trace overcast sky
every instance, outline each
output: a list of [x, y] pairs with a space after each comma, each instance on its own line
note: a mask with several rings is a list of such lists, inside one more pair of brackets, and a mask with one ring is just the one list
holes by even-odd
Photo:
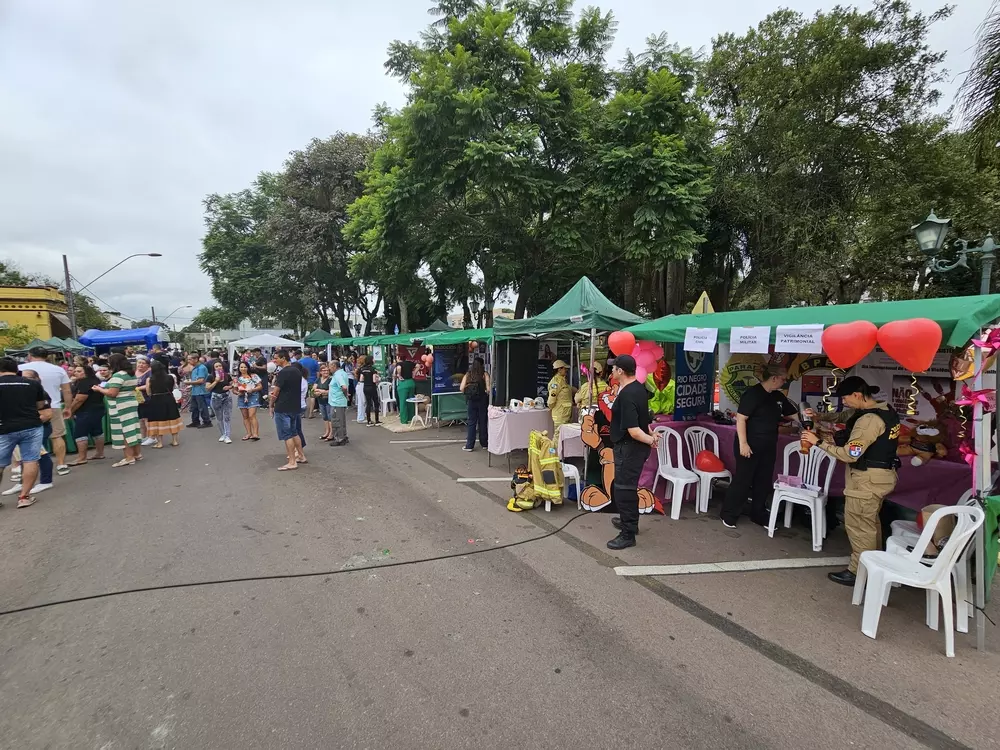
[[[413, 40], [430, 20], [427, 0], [284, 0], [0, 0], [0, 259], [13, 260], [24, 269], [62, 278], [62, 254], [68, 255], [71, 273], [83, 285], [132, 252], [160, 252], [163, 258], [133, 258], [90, 288], [105, 306], [135, 318], [148, 316], [153, 305], [161, 318], [180, 305], [193, 305], [167, 321], [182, 327], [200, 307], [212, 304], [208, 280], [196, 265], [203, 229], [202, 200], [207, 193], [242, 190], [260, 170], [278, 170], [289, 151], [339, 130], [365, 131], [375, 104], [402, 105], [405, 92], [383, 70], [386, 48], [393, 39]], [[713, 36], [726, 31], [743, 32], [777, 7], [777, 0], [705, 0], [691, 5], [653, 0], [613, 0], [593, 3], [614, 11], [620, 27], [611, 59], [618, 60], [627, 48], [640, 50], [646, 37], [664, 30], [680, 45], [708, 49]], [[947, 51], [952, 82], [945, 87], [948, 105], [969, 63], [976, 30], [988, 11], [989, 0], [958, 0], [954, 16], [933, 29], [932, 46]], [[782, 4], [810, 14], [835, 3], [793, 0]], [[915, 0], [914, 6], [929, 13], [943, 3]]]

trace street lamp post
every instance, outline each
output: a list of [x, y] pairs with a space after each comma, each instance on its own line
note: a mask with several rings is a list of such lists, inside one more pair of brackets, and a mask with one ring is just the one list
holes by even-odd
[[471, 311], [473, 314], [473, 328], [479, 329], [479, 313], [480, 305], [478, 300], [473, 299], [470, 304]]
[[187, 309], [192, 307], [192, 305], [181, 305], [174, 310], [166, 316], [161, 318], [160, 321], [161, 323], [166, 321], [170, 317], [174, 315], [175, 313], [181, 309]]
[[945, 273], [958, 267], [968, 268], [968, 255], [979, 255], [982, 263], [980, 294], [989, 294], [992, 269], [995, 259], [997, 246], [993, 239], [992, 234], [988, 234], [979, 247], [970, 248], [967, 240], [957, 239], [952, 243], [958, 252], [958, 258], [952, 263], [948, 263], [936, 256], [943, 248], [948, 230], [952, 223], [951, 219], [939, 219], [932, 210], [929, 216], [922, 222], [911, 227], [921, 251], [930, 256], [928, 266], [931, 271], [938, 273]]
[[[980, 294], [986, 295], [990, 293], [992, 266], [995, 260], [997, 247], [991, 233], [987, 235], [979, 247], [970, 248], [968, 241], [959, 238], [952, 243], [958, 253], [958, 258], [949, 264], [936, 256], [943, 247], [948, 230], [952, 223], [950, 219], [939, 219], [932, 210], [929, 216], [922, 222], [911, 227], [922, 252], [929, 256], [929, 268], [934, 272], [945, 273], [958, 267], [968, 267], [968, 254], [980, 255], [982, 266]], [[977, 402], [973, 408], [973, 433], [977, 452], [986, 455], [975, 455], [973, 465], [973, 488], [981, 499], [991, 486], [991, 475], [990, 446], [992, 441], [989, 413], [984, 411], [982, 404]], [[976, 569], [974, 597], [977, 643], [977, 648], [981, 651], [985, 649], [985, 618], [983, 614], [986, 600], [985, 581], [985, 537], [984, 526], [979, 526], [975, 536], [975, 551]], [[973, 387], [978, 393], [983, 387], [982, 352], [977, 346], [974, 353], [974, 376]]]
[[[73, 339], [77, 339], [77, 330], [75, 310], [75, 305], [74, 301], [67, 256], [63, 254], [63, 260], [68, 308], [70, 317], [71, 333]], [[135, 253], [124, 258], [117, 263], [89, 282], [77, 291], [81, 293], [94, 283], [131, 258], [144, 256], [149, 257], [162, 257], [162, 253]]]

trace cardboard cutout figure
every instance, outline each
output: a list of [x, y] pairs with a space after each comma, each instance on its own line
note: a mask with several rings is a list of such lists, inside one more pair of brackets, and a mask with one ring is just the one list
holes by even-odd
[[[581, 437], [584, 444], [598, 451], [602, 475], [602, 487], [590, 486], [583, 490], [581, 498], [581, 506], [588, 511], [599, 511], [612, 503], [615, 468], [613, 450], [609, 444], [611, 409], [618, 392], [619, 386], [617, 380], [612, 377], [608, 389], [601, 393], [598, 398], [600, 425], [594, 415], [589, 414], [584, 417], [581, 427]], [[638, 491], [640, 514], [651, 513], [654, 509], [663, 514], [662, 505], [649, 489], [641, 487]]]

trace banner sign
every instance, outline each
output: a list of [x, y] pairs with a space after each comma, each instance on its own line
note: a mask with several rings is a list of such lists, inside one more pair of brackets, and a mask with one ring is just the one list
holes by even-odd
[[456, 359], [460, 347], [452, 345], [434, 347], [433, 380], [432, 393], [458, 392], [458, 384], [454, 382]]
[[690, 421], [696, 419], [696, 415], [711, 412], [714, 396], [715, 366], [714, 352], [709, 353], [689, 351], [685, 351], [683, 345], [678, 345], [676, 350], [675, 371], [675, 406], [674, 419], [680, 421]]
[[731, 354], [728, 344], [720, 344], [719, 351], [720, 411], [735, 411], [744, 391], [762, 380], [764, 369], [768, 364], [785, 368], [788, 373], [787, 395], [794, 403], [807, 399], [815, 409], [820, 396], [815, 395], [821, 383], [828, 384], [822, 379], [832, 373], [833, 365], [823, 354], [791, 354], [770, 352], [765, 354], [739, 353]]
[[771, 326], [759, 326], [757, 327], [732, 327], [730, 333], [730, 342], [729, 346], [732, 353], [744, 353], [767, 354], [769, 350]]
[[714, 353], [718, 335], [718, 329], [714, 328], [701, 328], [687, 327], [685, 335], [685, 340], [683, 346], [683, 351], [696, 352]]
[[823, 324], [808, 324], [806, 325], [798, 325], [776, 326], [776, 332], [775, 351], [781, 353], [822, 354], [822, 342]]

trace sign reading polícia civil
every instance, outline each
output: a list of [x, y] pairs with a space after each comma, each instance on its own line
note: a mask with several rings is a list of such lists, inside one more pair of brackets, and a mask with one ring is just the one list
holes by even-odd
[[674, 419], [680, 421], [690, 421], [696, 419], [698, 414], [707, 413], [711, 410], [714, 391], [715, 367], [715, 358], [713, 352], [702, 352], [684, 351], [683, 344], [676, 347], [675, 372], [675, 404]]

